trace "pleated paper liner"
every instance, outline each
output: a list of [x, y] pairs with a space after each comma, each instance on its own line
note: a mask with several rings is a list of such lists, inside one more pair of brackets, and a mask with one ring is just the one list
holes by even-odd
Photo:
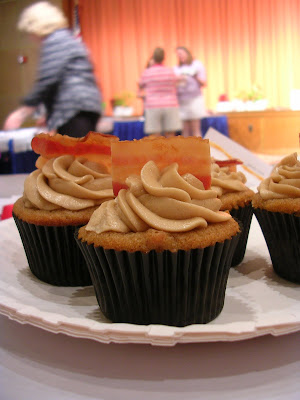
[[86, 286], [92, 284], [89, 272], [84, 258], [74, 239], [74, 233], [78, 226], [45, 226], [32, 224], [25, 222], [17, 217], [13, 214], [23, 245], [31, 272], [40, 280], [47, 283], [58, 286]]
[[273, 266], [275, 272], [281, 277], [294, 283], [300, 283], [300, 218], [292, 214], [288, 214], [277, 212], [272, 212], [254, 207], [254, 212], [264, 235]]
[[224, 304], [225, 292], [233, 253], [238, 240], [239, 234], [231, 239], [204, 249], [195, 249], [188, 251], [180, 251], [174, 253], [169, 251], [157, 252], [153, 250], [148, 253], [106, 250], [101, 247], [96, 247], [76, 239], [85, 257], [91, 276], [99, 306], [104, 315], [113, 322], [118, 322], [140, 324], [161, 324], [175, 326], [183, 326], [200, 323], [205, 324], [216, 318], [222, 311]]
[[230, 209], [230, 215], [242, 223], [242, 232], [237, 246], [232, 259], [232, 267], [239, 265], [243, 260], [245, 253], [247, 245], [249, 232], [253, 214], [253, 209], [251, 204], [244, 207], [240, 207], [236, 209]]

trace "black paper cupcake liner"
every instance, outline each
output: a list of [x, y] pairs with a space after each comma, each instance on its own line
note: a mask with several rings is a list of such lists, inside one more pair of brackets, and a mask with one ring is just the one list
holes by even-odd
[[221, 313], [224, 305], [225, 292], [233, 253], [238, 240], [239, 234], [231, 239], [204, 249], [193, 249], [189, 251], [180, 250], [174, 253], [169, 251], [157, 252], [153, 250], [148, 253], [108, 250], [101, 247], [95, 247], [79, 240], [75, 234], [77, 242], [84, 255], [89, 269], [99, 306], [103, 314], [113, 322], [118, 322], [140, 324], [161, 324], [175, 326], [184, 326], [199, 323], [203, 324], [212, 321]]
[[23, 245], [31, 272], [40, 280], [47, 283], [58, 286], [86, 286], [92, 284], [90, 276], [85, 260], [74, 239], [74, 233], [78, 226], [46, 226], [31, 224], [24, 221], [18, 218], [13, 214]]
[[300, 218], [292, 214], [288, 214], [277, 212], [272, 212], [254, 207], [254, 212], [264, 235], [274, 269], [279, 276], [294, 283], [300, 283]]
[[242, 223], [242, 230], [238, 244], [232, 258], [232, 267], [239, 265], [243, 260], [245, 253], [247, 245], [250, 227], [252, 219], [253, 213], [253, 208], [251, 204], [244, 207], [240, 207], [236, 209], [231, 209], [230, 212], [231, 216]]

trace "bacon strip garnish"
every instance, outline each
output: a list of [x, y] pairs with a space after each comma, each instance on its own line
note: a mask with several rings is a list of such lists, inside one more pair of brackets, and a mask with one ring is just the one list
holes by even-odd
[[181, 176], [189, 172], [202, 181], [205, 189], [209, 189], [211, 184], [211, 162], [209, 141], [194, 137], [186, 138], [181, 137], [169, 138], [160, 137], [150, 140], [147, 138], [131, 141], [123, 141], [112, 143], [112, 174], [114, 194], [117, 195], [119, 190], [126, 187], [126, 178], [131, 175], [139, 175], [142, 168], [147, 162], [151, 160], [155, 162], [160, 169], [161, 169], [173, 163], [178, 163], [179, 169], [178, 171]]
[[115, 136], [93, 132], [89, 132], [84, 138], [75, 138], [65, 135], [55, 134], [57, 135], [51, 136], [43, 133], [36, 136], [32, 139], [31, 145], [34, 152], [41, 155], [42, 159], [49, 159], [61, 156], [62, 155], [72, 155], [76, 157], [83, 156], [91, 161], [99, 162], [100, 161], [110, 169], [111, 165], [111, 143], [120, 140]]
[[230, 159], [226, 160], [215, 160], [213, 161], [221, 167], [225, 167], [233, 165], [239, 165], [244, 163], [241, 160], [237, 159]]

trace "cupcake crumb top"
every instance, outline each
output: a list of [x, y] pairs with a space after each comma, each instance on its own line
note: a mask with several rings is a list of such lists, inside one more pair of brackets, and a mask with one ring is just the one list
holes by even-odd
[[178, 232], [174, 233], [159, 231], [153, 229], [149, 229], [144, 232], [131, 232], [127, 233], [113, 232], [105, 232], [98, 234], [92, 231], [87, 231], [85, 227], [80, 228], [78, 238], [84, 242], [92, 244], [96, 247], [102, 246], [105, 249], [113, 249], [117, 251], [127, 251], [132, 252], [139, 251], [145, 253], [154, 250], [160, 252], [166, 250], [173, 252], [180, 250], [187, 251], [196, 248], [205, 248], [213, 245], [217, 242], [223, 242], [227, 239], [230, 239], [240, 231], [239, 225], [232, 217], [227, 221], [222, 223], [212, 224], [203, 229], [197, 229], [187, 232]]

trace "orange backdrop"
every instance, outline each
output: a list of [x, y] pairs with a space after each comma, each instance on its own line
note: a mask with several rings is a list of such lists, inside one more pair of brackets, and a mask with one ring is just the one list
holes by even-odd
[[[300, 89], [300, 0], [79, 0], [80, 21], [83, 39], [90, 50], [95, 67], [96, 74], [107, 105], [106, 114], [111, 112], [109, 103], [112, 96], [123, 91], [130, 91], [136, 94], [138, 79], [154, 48], [161, 45], [166, 51], [166, 65], [175, 65], [177, 61], [175, 51], [176, 46], [183, 45], [189, 48], [195, 57], [203, 62], [207, 70], [208, 83], [205, 92], [206, 102], [208, 109], [214, 110], [220, 94], [225, 93], [232, 99], [241, 90], [250, 90], [253, 84], [259, 84], [271, 107], [290, 107], [290, 89]], [[135, 98], [135, 113], [141, 113], [142, 109], [141, 101]]]

